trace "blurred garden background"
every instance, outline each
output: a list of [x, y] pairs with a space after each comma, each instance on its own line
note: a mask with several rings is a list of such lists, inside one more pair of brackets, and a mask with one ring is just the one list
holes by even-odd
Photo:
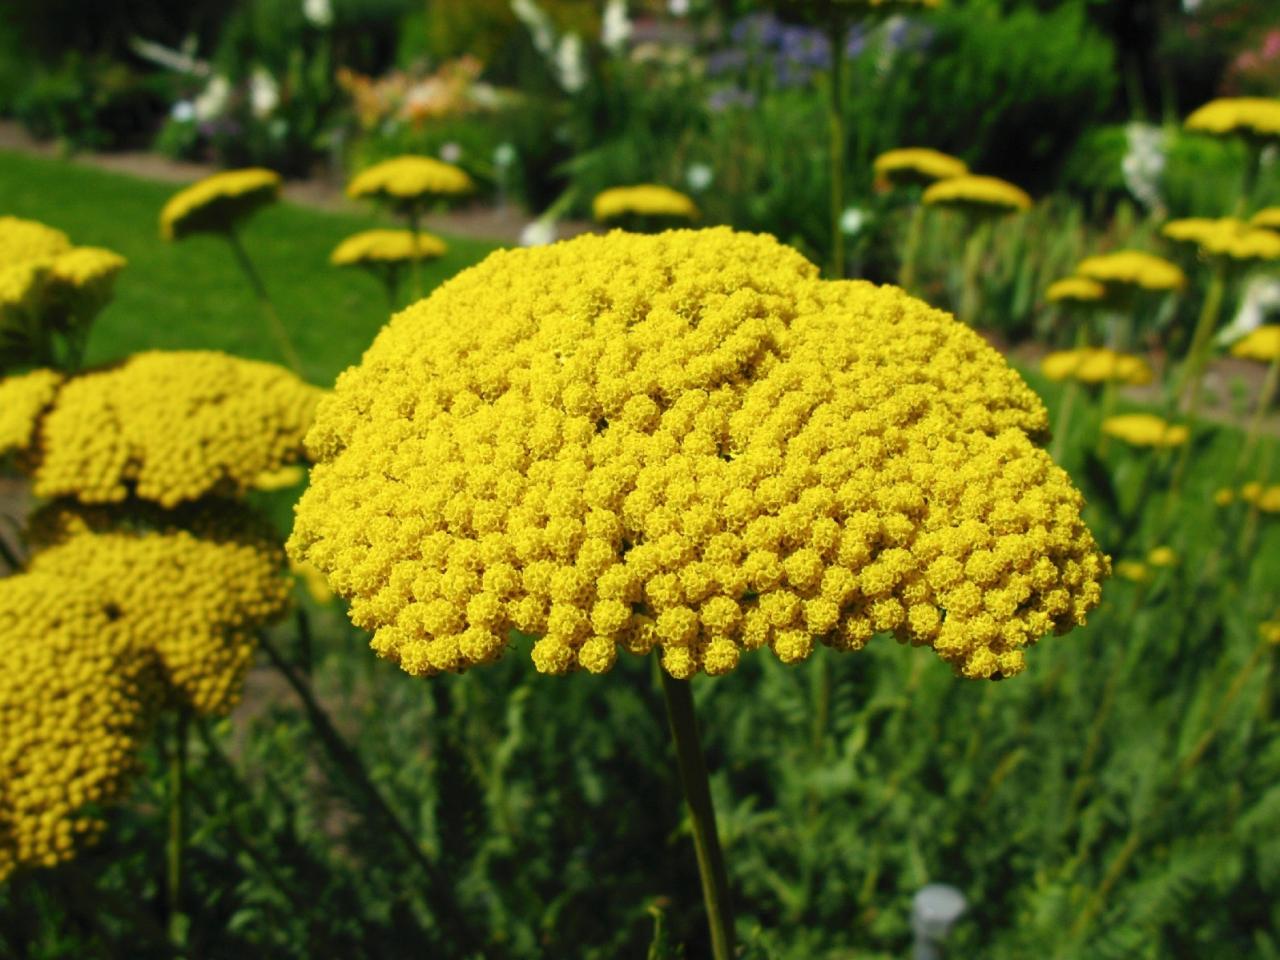
[[[499, 249], [538, 247], [590, 232], [721, 226], [777, 237], [833, 278], [894, 284], [978, 330], [1045, 402], [1052, 434], [1040, 439], [1084, 496], [1083, 516], [1114, 567], [1087, 625], [1030, 649], [1022, 675], [978, 683], [887, 633], [852, 655], [820, 644], [800, 667], [757, 651], [728, 676], [693, 681], [742, 958], [1280, 958], [1280, 455], [1280, 6], [1265, 0], [964, 0], [868, 3], [836, 0], [10, 0], [0, 5], [0, 957], [702, 958], [714, 955], [654, 658], [624, 655], [606, 676], [541, 677], [530, 662], [531, 636], [512, 635], [513, 652], [489, 668], [420, 680], [377, 658], [318, 569], [280, 552], [307, 481], [302, 437], [318, 397], [361, 357], [391, 316]], [[29, 653], [66, 623], [33, 578], [69, 575], [42, 555], [115, 523], [91, 511], [128, 495], [127, 537], [216, 529], [218, 543], [269, 543], [289, 597], [228, 586], [248, 612], [217, 627], [235, 638], [220, 699], [177, 683], [152, 703], [143, 674], [98, 683], [69, 646]], [[59, 441], [93, 449], [99, 421], [71, 424], [71, 391], [97, 374], [121, 377], [110, 404], [186, 381], [282, 398], [271, 414], [239, 413], [239, 444], [206, 485], [171, 497], [197, 512], [228, 493], [256, 519], [232, 537], [226, 521], [154, 513], [144, 464], [113, 493], [77, 488]], [[52, 721], [63, 734], [137, 700], [139, 714], [83, 752], [73, 736], [38, 764], [25, 724], [66, 683], [104, 691]], [[912, 898], [930, 883], [956, 888], [966, 907], [946, 929], [922, 930]], [[113, 776], [54, 803], [52, 782], [100, 748]], [[187, 582], [120, 560], [144, 597], [200, 593]], [[167, 355], [202, 358], [163, 376], [128, 371]], [[412, 191], [394, 179], [405, 158], [429, 161]], [[162, 401], [139, 431], [201, 431], [164, 418]], [[205, 669], [160, 649], [160, 673]], [[192, 633], [183, 612], [144, 630]], [[57, 827], [55, 807], [93, 826]]]

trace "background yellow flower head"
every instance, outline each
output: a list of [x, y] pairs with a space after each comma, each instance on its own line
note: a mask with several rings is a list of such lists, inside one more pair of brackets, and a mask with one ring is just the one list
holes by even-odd
[[160, 220], [161, 235], [166, 239], [175, 240], [200, 232], [224, 233], [262, 207], [275, 201], [279, 195], [282, 178], [273, 171], [262, 168], [249, 168], [214, 174], [184, 189], [170, 198], [161, 211]]
[[347, 192], [351, 198], [368, 198], [385, 200], [397, 204], [469, 193], [475, 188], [468, 174], [459, 167], [429, 157], [405, 155], [378, 163], [360, 172], [348, 183]]
[[967, 174], [968, 169], [964, 161], [939, 151], [927, 148], [899, 148], [882, 153], [873, 161], [873, 169], [877, 182], [896, 185], [913, 183], [924, 184]]
[[857, 282], [822, 282], [806, 259], [768, 237], [717, 230], [584, 237], [544, 248], [498, 252], [395, 318], [321, 406], [307, 444], [318, 462], [298, 510], [290, 554], [315, 564], [350, 603], [352, 620], [374, 632], [373, 648], [416, 675], [462, 670], [502, 655], [512, 628], [538, 636], [532, 660], [541, 672], [607, 671], [620, 648], [639, 654], [660, 647], [664, 668], [677, 677], [732, 670], [742, 652], [768, 645], [785, 663], [805, 659], [817, 642], [855, 651], [879, 631], [931, 647], [966, 677], [1008, 676], [1022, 670], [1024, 649], [1049, 631], [1070, 629], [1096, 604], [1108, 564], [1080, 519], [1081, 497], [1034, 441], [1048, 429], [1045, 407], [998, 355], [972, 331], [898, 290]]
[[948, 178], [931, 185], [924, 193], [922, 199], [926, 205], [952, 207], [976, 214], [1004, 213], [1028, 210], [1032, 205], [1032, 200], [1026, 192], [1012, 183], [995, 177], [974, 175], [970, 174]]
[[377, 229], [359, 233], [346, 238], [332, 252], [329, 262], [338, 266], [369, 265], [405, 263], [414, 259], [433, 259], [443, 255], [448, 251], [445, 242], [434, 235], [423, 233], [414, 234], [411, 230]]
[[1186, 284], [1186, 276], [1178, 266], [1164, 258], [1139, 250], [1121, 250], [1086, 258], [1077, 265], [1076, 274], [1097, 281], [1108, 287], [1116, 286], [1135, 287], [1152, 291], [1172, 291], [1182, 289]]
[[689, 197], [669, 187], [651, 184], [608, 188], [593, 199], [593, 216], [597, 221], [606, 222], [629, 216], [663, 218], [691, 221], [698, 219], [700, 213], [697, 207]]

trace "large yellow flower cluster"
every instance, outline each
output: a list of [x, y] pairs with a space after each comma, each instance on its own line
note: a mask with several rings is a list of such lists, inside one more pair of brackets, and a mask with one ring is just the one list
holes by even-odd
[[440, 257], [447, 253], [447, 247], [443, 240], [433, 235], [425, 233], [414, 234], [411, 230], [375, 229], [358, 233], [345, 239], [331, 252], [330, 263], [340, 266], [395, 264]]
[[953, 177], [935, 183], [926, 189], [922, 197], [923, 202], [928, 205], [954, 207], [973, 213], [1010, 212], [1028, 210], [1032, 205], [1031, 197], [1018, 186], [998, 178], [973, 174]]
[[593, 199], [593, 216], [597, 221], [606, 222], [630, 216], [664, 218], [693, 221], [699, 218], [700, 212], [695, 204], [689, 197], [669, 187], [651, 184], [607, 188]]
[[1177, 265], [1159, 256], [1136, 250], [1120, 250], [1110, 253], [1089, 257], [1080, 262], [1075, 270], [1077, 275], [1095, 280], [1107, 286], [1136, 287], [1152, 291], [1178, 291], [1186, 285], [1186, 276]]
[[96, 839], [105, 826], [95, 810], [122, 800], [136, 767], [139, 748], [157, 706], [159, 689], [153, 657], [133, 646], [131, 628], [87, 580], [27, 572], [0, 580], [0, 784], [0, 883], [19, 866], [50, 866], [73, 857], [78, 849]]
[[51, 277], [55, 282], [77, 289], [97, 288], [109, 284], [127, 263], [124, 257], [110, 250], [94, 247], [77, 247], [55, 258], [51, 267]]
[[86, 503], [123, 501], [130, 494], [168, 506], [210, 494], [235, 494], [248, 490], [260, 474], [301, 458], [302, 442], [321, 392], [277, 366], [210, 351], [140, 352], [116, 366], [87, 372], [64, 382], [21, 460], [33, 476], [36, 495], [47, 498], [72, 496]]
[[253, 630], [282, 613], [288, 600], [290, 583], [283, 573], [285, 557], [269, 526], [234, 501], [210, 501], [170, 512], [139, 503], [111, 510], [55, 504], [40, 510], [32, 519], [28, 539], [34, 553], [27, 570], [50, 581], [78, 581], [92, 586], [95, 595], [128, 629], [135, 647], [153, 650], [159, 661], [170, 701], [203, 714], [224, 714], [238, 701], [242, 682], [257, 646]]
[[429, 157], [405, 155], [378, 163], [357, 174], [348, 184], [347, 195], [353, 198], [369, 198], [386, 200], [398, 204], [440, 196], [450, 196], [470, 193], [475, 187], [469, 175], [459, 167]]
[[321, 405], [307, 443], [318, 463], [298, 508], [290, 555], [322, 569], [378, 652], [416, 676], [463, 670], [501, 657], [512, 629], [539, 636], [531, 655], [540, 672], [608, 671], [620, 647], [638, 655], [659, 647], [664, 668], [678, 678], [732, 671], [742, 652], [768, 646], [785, 663], [804, 660], [817, 642], [856, 651], [879, 631], [932, 648], [966, 677], [1009, 676], [1023, 669], [1025, 648], [1050, 631], [1074, 627], [1097, 602], [1108, 565], [1080, 517], [1082, 497], [1034, 440], [1047, 432], [1047, 411], [1020, 378], [971, 330], [893, 287], [818, 280], [816, 267], [773, 238], [716, 230], [583, 237], [548, 247], [498, 252], [397, 316]]
[[28, 260], [54, 257], [68, 250], [72, 246], [68, 237], [64, 232], [40, 223], [10, 216], [0, 216], [0, 268]]
[[1086, 277], [1072, 276], [1056, 281], [1050, 285], [1046, 292], [1047, 299], [1051, 302], [1095, 303], [1104, 299], [1106, 295], [1106, 288], [1098, 281]]
[[27, 448], [33, 441], [36, 426], [44, 412], [53, 401], [63, 380], [62, 374], [52, 370], [42, 369], [0, 380], [0, 458], [11, 451]]
[[1264, 362], [1271, 362], [1280, 357], [1280, 324], [1271, 324], [1262, 326], [1250, 332], [1232, 345], [1231, 352], [1234, 356]]
[[1222, 98], [1207, 103], [1188, 116], [1185, 122], [1186, 129], [1219, 135], [1229, 135], [1234, 134], [1263, 139], [1280, 137], [1280, 100], [1263, 98]]
[[1189, 218], [1170, 221], [1162, 227], [1162, 234], [1170, 239], [1196, 245], [1205, 256], [1223, 257], [1239, 261], [1263, 261], [1280, 259], [1280, 233], [1234, 218]]
[[1153, 371], [1143, 358], [1136, 355], [1122, 353], [1106, 348], [1081, 348], [1072, 350], [1054, 352], [1045, 356], [1041, 365], [1041, 372], [1051, 380], [1058, 381], [1073, 379], [1082, 383], [1093, 385], [1109, 382], [1116, 382], [1134, 385], [1147, 385], [1153, 380]]
[[213, 174], [182, 190], [169, 199], [160, 213], [160, 229], [164, 239], [175, 240], [201, 232], [224, 233], [258, 209], [275, 201], [280, 194], [281, 178], [276, 172], [263, 168], [248, 168]]
[[27, 316], [39, 307], [50, 262], [44, 259], [32, 259], [0, 267], [0, 328], [22, 324]]
[[1175, 447], [1187, 442], [1190, 433], [1185, 425], [1174, 425], [1155, 415], [1142, 413], [1133, 413], [1110, 416], [1103, 421], [1101, 428], [1105, 435], [1115, 437], [1133, 446], [1162, 448]]
[[873, 169], [877, 182], [891, 184], [931, 183], [937, 181], [968, 174], [967, 165], [960, 159], [930, 148], [898, 148], [883, 153], [874, 160]]

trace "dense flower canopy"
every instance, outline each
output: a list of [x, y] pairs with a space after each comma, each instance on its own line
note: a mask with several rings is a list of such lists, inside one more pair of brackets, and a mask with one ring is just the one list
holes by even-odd
[[1241, 135], [1261, 139], [1280, 138], [1280, 99], [1254, 98], [1223, 98], [1211, 101], [1194, 111], [1185, 121], [1186, 129], [1218, 135]]
[[698, 219], [700, 213], [695, 203], [687, 196], [669, 187], [651, 184], [607, 188], [593, 199], [593, 216], [597, 221], [606, 222], [630, 216], [661, 218], [692, 221]]
[[1177, 265], [1161, 257], [1141, 251], [1128, 249], [1086, 258], [1078, 264], [1076, 271], [1078, 275], [1095, 280], [1109, 287], [1114, 286], [1136, 288], [1152, 291], [1172, 291], [1182, 289], [1186, 284], [1186, 276]]
[[347, 195], [353, 198], [369, 198], [385, 200], [400, 205], [410, 202], [469, 193], [475, 188], [469, 175], [459, 167], [428, 157], [405, 155], [378, 163], [357, 174], [348, 184]]
[[1029, 209], [1032, 205], [1031, 197], [1019, 187], [999, 178], [969, 174], [941, 180], [926, 189], [922, 197], [924, 204], [957, 208], [973, 213], [1016, 212]]
[[416, 259], [420, 260], [437, 258], [447, 253], [447, 247], [443, 240], [433, 235], [425, 233], [414, 234], [411, 230], [375, 229], [362, 232], [346, 238], [331, 252], [330, 263], [339, 266], [399, 264]]
[[54, 370], [40, 369], [28, 373], [0, 379], [0, 458], [12, 451], [26, 448], [32, 443], [36, 427], [41, 416], [53, 401], [63, 380], [63, 375]]
[[284, 574], [285, 557], [270, 526], [234, 501], [212, 501], [170, 512], [136, 502], [122, 507], [88, 508], [56, 503], [39, 511], [32, 519], [28, 540], [35, 552], [26, 570], [43, 578], [39, 583], [76, 582], [91, 586], [95, 597], [128, 632], [132, 646], [155, 652], [168, 699], [201, 714], [224, 714], [238, 701], [243, 679], [257, 645], [253, 631], [284, 611], [291, 583]]
[[1280, 324], [1272, 324], [1257, 328], [1234, 343], [1231, 348], [1231, 353], [1238, 357], [1266, 362], [1276, 361], [1280, 356]]
[[1098, 281], [1086, 277], [1070, 276], [1059, 280], [1050, 285], [1046, 292], [1047, 299], [1051, 302], [1095, 303], [1104, 299], [1106, 295], [1106, 288]]
[[318, 462], [298, 509], [290, 554], [323, 570], [379, 653], [416, 676], [463, 670], [501, 656], [512, 628], [538, 637], [531, 656], [542, 673], [609, 670], [619, 646], [637, 655], [659, 647], [664, 668], [678, 678], [732, 671], [742, 652], [768, 646], [787, 664], [806, 659], [816, 642], [856, 651], [879, 631], [931, 647], [966, 677], [1010, 676], [1024, 668], [1024, 649], [1049, 632], [1070, 630], [1096, 604], [1108, 565], [1080, 518], [1081, 496], [1035, 441], [1047, 432], [1047, 413], [1038, 398], [976, 333], [895, 288], [817, 279], [817, 268], [773, 238], [716, 230], [583, 237], [547, 247], [497, 252], [396, 317], [321, 405], [307, 445]]
[[1238, 261], [1263, 261], [1280, 259], [1280, 233], [1234, 218], [1189, 218], [1170, 221], [1162, 228], [1162, 234], [1172, 240], [1196, 245], [1205, 256], [1222, 257]]
[[873, 168], [877, 182], [893, 184], [927, 183], [968, 174], [967, 165], [960, 159], [930, 148], [898, 148], [886, 152], [874, 159]]
[[[168, 506], [210, 494], [234, 494], [249, 489], [260, 474], [301, 458], [302, 442], [321, 392], [280, 367], [208, 351], [141, 352], [112, 367], [86, 372], [63, 383], [20, 459], [33, 476], [36, 495], [47, 498], [71, 496], [87, 503], [122, 501], [130, 494]], [[0, 390], [9, 389], [7, 381], [0, 381]]]
[[1158, 416], [1142, 413], [1113, 415], [1103, 421], [1101, 429], [1105, 435], [1115, 437], [1133, 446], [1164, 448], [1178, 446], [1189, 440], [1189, 432], [1186, 426], [1171, 424]]
[[37, 222], [9, 216], [0, 216], [0, 269], [23, 261], [53, 257], [70, 249], [71, 245], [69, 238], [64, 232]]
[[1121, 353], [1107, 348], [1081, 348], [1067, 351], [1058, 351], [1046, 355], [1041, 364], [1042, 373], [1051, 380], [1060, 381], [1071, 379], [1090, 385], [1112, 382], [1140, 385], [1149, 384], [1153, 378], [1152, 369], [1141, 356]]
[[160, 220], [161, 235], [166, 239], [174, 240], [202, 232], [224, 233], [262, 207], [275, 201], [279, 195], [282, 178], [273, 171], [262, 168], [248, 168], [214, 174], [182, 190], [169, 199], [161, 211]]

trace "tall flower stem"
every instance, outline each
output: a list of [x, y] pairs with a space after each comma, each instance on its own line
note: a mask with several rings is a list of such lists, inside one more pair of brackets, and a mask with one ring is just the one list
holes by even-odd
[[[1173, 396], [1174, 410], [1178, 408], [1186, 397], [1186, 426], [1193, 439], [1197, 421], [1204, 377], [1213, 331], [1217, 323], [1226, 288], [1226, 266], [1220, 262], [1214, 264], [1209, 285], [1185, 360], [1178, 376]], [[1173, 504], [1176, 500], [1182, 478], [1188, 465], [1192, 444], [1190, 439], [1182, 446], [1170, 480], [1169, 503]]]
[[987, 231], [985, 222], [981, 220], [975, 222], [971, 220], [969, 224], [970, 232], [965, 245], [963, 263], [963, 283], [959, 314], [961, 320], [971, 326], [975, 323], [979, 309], [979, 276]]
[[414, 300], [421, 299], [423, 291], [420, 260], [418, 254], [420, 247], [420, 223], [421, 213], [419, 205], [415, 202], [409, 204], [406, 209], [406, 215], [412, 239], [411, 255], [410, 259], [411, 287]]
[[734, 931], [725, 862], [719, 841], [705, 760], [702, 750], [689, 681], [674, 679], [663, 669], [659, 668], [684, 793], [689, 812], [710, 931], [713, 960], [731, 960], [734, 954]]
[[843, 277], [845, 266], [845, 244], [841, 222], [844, 208], [844, 174], [846, 129], [843, 92], [845, 17], [832, 3], [827, 12], [827, 33], [830, 43], [831, 57], [828, 104], [829, 139], [830, 193], [829, 198], [832, 236], [831, 277], [837, 279]]
[[925, 204], [917, 202], [912, 211], [903, 253], [903, 257], [899, 279], [899, 285], [910, 294], [914, 292], [917, 280], [917, 264], [919, 249], [923, 236], [923, 228], [926, 211]]
[[1258, 399], [1257, 404], [1247, 430], [1246, 437], [1236, 467], [1237, 476], [1242, 475], [1246, 470], [1259, 437], [1262, 419], [1274, 400], [1280, 383], [1280, 355], [1276, 355], [1270, 362]]
[[227, 231], [226, 236], [240, 267], [248, 280], [279, 349], [289, 367], [296, 373], [301, 373], [301, 361], [258, 272], [250, 257], [237, 231], [233, 228]]
[[187, 827], [186, 769], [188, 746], [188, 714], [180, 709], [174, 721], [174, 736], [168, 759], [168, 831], [166, 847], [166, 909], [168, 938], [175, 948], [182, 949], [186, 939], [186, 920], [183, 910], [183, 878], [182, 869]]

